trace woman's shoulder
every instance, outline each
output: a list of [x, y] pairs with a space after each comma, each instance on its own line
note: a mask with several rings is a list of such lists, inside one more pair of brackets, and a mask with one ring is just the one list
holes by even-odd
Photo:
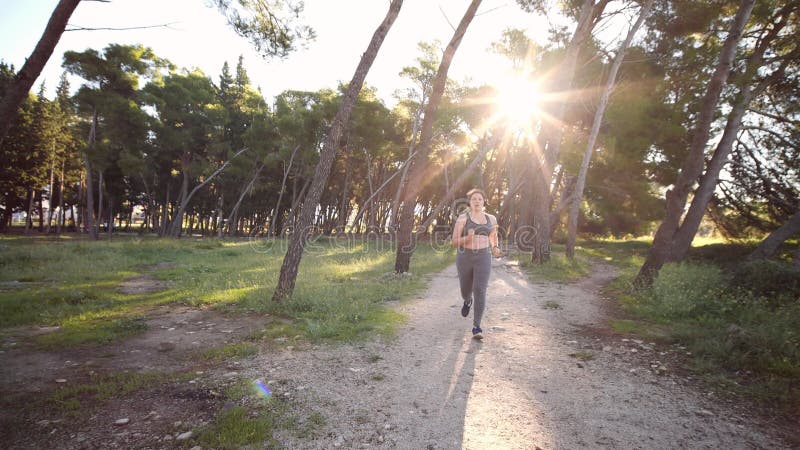
[[459, 214], [456, 220], [456, 222], [464, 222], [467, 220], [468, 214], [469, 213], [466, 212]]
[[497, 224], [497, 221], [496, 216], [493, 215], [488, 213], [485, 213], [489, 220], [492, 224]]

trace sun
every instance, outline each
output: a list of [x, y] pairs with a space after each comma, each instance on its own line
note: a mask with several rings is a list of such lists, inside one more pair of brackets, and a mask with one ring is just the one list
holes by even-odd
[[536, 82], [519, 75], [513, 75], [504, 78], [495, 84], [496, 94], [494, 101], [498, 110], [497, 114], [500, 115], [502, 120], [515, 127], [532, 127], [534, 123], [538, 118], [540, 110], [539, 107], [541, 97]]

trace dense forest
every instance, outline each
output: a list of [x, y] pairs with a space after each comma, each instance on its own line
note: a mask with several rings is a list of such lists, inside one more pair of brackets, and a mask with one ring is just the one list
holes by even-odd
[[[401, 72], [413, 88], [397, 91], [391, 108], [367, 84], [360, 89], [329, 149], [334, 154], [326, 181], [318, 171], [332, 127], [347, 97], [349, 84], [313, 92], [289, 90], [268, 99], [250, 81], [245, 64], [259, 64], [234, 55], [215, 75], [179, 68], [146, 47], [121, 44], [62, 54], [64, 72], [53, 98], [47, 98], [45, 84], [23, 99], [0, 145], [0, 229], [9, 230], [14, 213], [22, 213], [24, 230], [48, 233], [85, 232], [97, 239], [102, 230], [156, 233], [160, 236], [288, 236], [296, 232], [304, 203], [310, 209], [312, 233], [396, 236], [405, 220], [415, 236], [449, 232], [468, 188], [481, 187], [487, 194], [487, 205], [497, 215], [504, 241], [530, 253], [536, 263], [549, 259], [551, 239], [574, 245], [574, 234], [622, 237], [655, 233], [653, 246], [638, 279], [646, 284], [665, 262], [682, 260], [697, 233], [713, 230], [725, 236], [766, 238], [753, 257], [769, 256], [800, 228], [800, 168], [797, 29], [800, 1], [672, 1], [588, 0], [564, 2], [561, 13], [573, 20], [572, 28], [552, 28], [548, 42], [533, 42], [523, 30], [508, 29], [490, 46], [514, 66], [518, 79], [503, 86], [468, 85], [447, 78], [448, 59], [457, 58], [458, 32], [445, 50], [441, 42], [418, 43], [418, 57]], [[14, 67], [0, 62], [0, 97], [4, 97], [18, 76]], [[542, 14], [549, 3], [517, 0], [529, 14]], [[609, 43], [596, 37], [611, 24], [623, 31]], [[316, 179], [323, 185], [318, 200], [308, 196]], [[66, 73], [81, 78], [81, 86], [70, 86]], [[467, 11], [460, 32], [469, 34]]]

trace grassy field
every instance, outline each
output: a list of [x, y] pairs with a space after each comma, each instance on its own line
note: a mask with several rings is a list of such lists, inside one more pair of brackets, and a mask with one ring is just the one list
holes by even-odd
[[[391, 332], [402, 318], [384, 306], [387, 301], [406, 299], [425, 286], [426, 274], [443, 269], [454, 260], [453, 252], [419, 244], [412, 261], [413, 276], [398, 278], [392, 274], [394, 251], [387, 243], [320, 239], [310, 244], [303, 257], [294, 295], [290, 301], [275, 303], [270, 300], [285, 251], [286, 241], [255, 241], [203, 239], [166, 240], [128, 237], [96, 242], [67, 237], [7, 237], [0, 237], [0, 331], [19, 326], [60, 326], [59, 331], [40, 336], [37, 342], [43, 346], [61, 346], [108, 343], [143, 331], [146, 327], [144, 316], [152, 307], [165, 304], [212, 307], [234, 312], [265, 313], [283, 319], [273, 330], [276, 335], [301, 335], [310, 339], [350, 340], [372, 332]], [[145, 276], [162, 284], [164, 289], [151, 293], [126, 293], [119, 288], [125, 280]]]

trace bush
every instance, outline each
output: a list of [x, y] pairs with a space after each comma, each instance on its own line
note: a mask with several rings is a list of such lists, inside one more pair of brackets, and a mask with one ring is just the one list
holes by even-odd
[[650, 314], [663, 319], [678, 319], [713, 313], [728, 310], [731, 305], [731, 300], [727, 294], [727, 278], [721, 269], [714, 265], [690, 263], [670, 264], [663, 267], [651, 288], [644, 295], [642, 306]]
[[768, 305], [775, 306], [797, 303], [800, 298], [800, 268], [794, 267], [787, 263], [774, 260], [757, 260], [744, 263], [735, 270], [731, 284], [733, 288], [749, 292], [753, 297], [760, 298]]

